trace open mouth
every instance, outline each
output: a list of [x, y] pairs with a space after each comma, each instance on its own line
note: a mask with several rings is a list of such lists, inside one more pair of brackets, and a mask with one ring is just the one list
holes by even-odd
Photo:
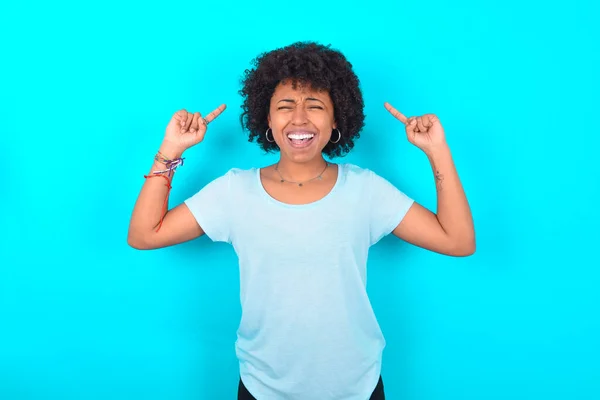
[[314, 139], [316, 135], [311, 132], [292, 132], [287, 135], [287, 137], [293, 147], [301, 148], [306, 147], [311, 144]]

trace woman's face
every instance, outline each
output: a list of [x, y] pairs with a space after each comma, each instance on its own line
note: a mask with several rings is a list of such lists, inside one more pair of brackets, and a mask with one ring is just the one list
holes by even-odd
[[276, 88], [270, 102], [268, 121], [273, 137], [281, 152], [281, 156], [287, 158], [291, 161], [300, 163], [310, 161], [317, 157], [321, 158], [323, 149], [331, 138], [332, 130], [336, 128], [333, 105], [332, 101], [327, 91], [315, 91], [308, 85], [303, 86], [297, 85], [295, 90], [290, 82], [282, 82]]

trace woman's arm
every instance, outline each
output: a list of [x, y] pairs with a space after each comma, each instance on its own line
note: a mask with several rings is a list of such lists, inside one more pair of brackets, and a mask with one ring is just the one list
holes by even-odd
[[[168, 212], [168, 196], [175, 171], [153, 174], [153, 172], [165, 170], [167, 166], [160, 162], [154, 161], [150, 172], [147, 176], [134, 207], [130, 221], [127, 243], [137, 249], [154, 249], [169, 246], [191, 240], [205, 233], [186, 204], [180, 204]], [[175, 160], [181, 157], [184, 151], [202, 141], [207, 129], [207, 125], [220, 115], [227, 107], [223, 104], [204, 118], [197, 112], [192, 114], [183, 109], [175, 113], [168, 124], [163, 142], [159, 150], [160, 156], [170, 160]]]
[[[146, 178], [134, 207], [130, 221], [127, 242], [130, 246], [139, 249], [155, 249], [169, 246], [191, 240], [200, 236], [204, 233], [192, 214], [185, 204], [181, 204], [164, 214], [168, 207], [167, 199], [174, 174], [174, 170], [169, 178], [166, 172], [152, 178]], [[181, 152], [163, 144], [159, 151], [171, 160], [181, 157]], [[165, 169], [165, 165], [155, 161], [148, 176], [154, 171]]]
[[475, 253], [475, 237], [473, 220], [468, 202], [453, 161], [450, 150], [445, 138], [444, 130], [437, 116], [429, 113], [419, 117], [407, 118], [388, 103], [385, 104], [386, 109], [405, 125], [408, 141], [426, 153], [433, 170], [437, 193], [437, 215], [415, 202], [393, 232], [399, 238], [416, 245], [439, 253], [456, 256], [466, 256]]

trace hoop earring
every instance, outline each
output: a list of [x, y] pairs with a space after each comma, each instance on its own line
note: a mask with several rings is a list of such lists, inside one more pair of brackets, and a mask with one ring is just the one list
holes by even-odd
[[338, 130], [340, 129], [336, 129], [338, 133], [338, 135], [339, 135], [337, 140], [335, 141], [331, 141], [331, 140], [330, 138], [330, 142], [334, 144], [338, 143], [341, 139], [341, 135], [342, 136], [340, 131]]
[[269, 142], [271, 143], [275, 142], [274, 137], [273, 140], [269, 140], [268, 137], [268, 133], [271, 128], [268, 128], [266, 132], [265, 133], [265, 139]]

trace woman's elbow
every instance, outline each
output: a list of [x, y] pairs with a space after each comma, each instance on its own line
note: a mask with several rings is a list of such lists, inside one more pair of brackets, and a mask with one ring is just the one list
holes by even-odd
[[470, 256], [474, 254], [476, 250], [476, 244], [474, 238], [473, 240], [469, 240], [461, 242], [459, 245], [455, 246], [454, 251], [454, 255], [458, 257], [465, 257]]
[[441, 252], [444, 254], [457, 257], [466, 257], [474, 254], [476, 249], [475, 239], [473, 235], [472, 237], [453, 238], [449, 238], [445, 243], [444, 249]]
[[146, 250], [151, 249], [151, 245], [150, 247], [149, 244], [146, 240], [145, 241], [143, 236], [138, 234], [135, 234], [131, 231], [128, 232], [127, 240], [127, 244], [131, 247], [138, 250]]

